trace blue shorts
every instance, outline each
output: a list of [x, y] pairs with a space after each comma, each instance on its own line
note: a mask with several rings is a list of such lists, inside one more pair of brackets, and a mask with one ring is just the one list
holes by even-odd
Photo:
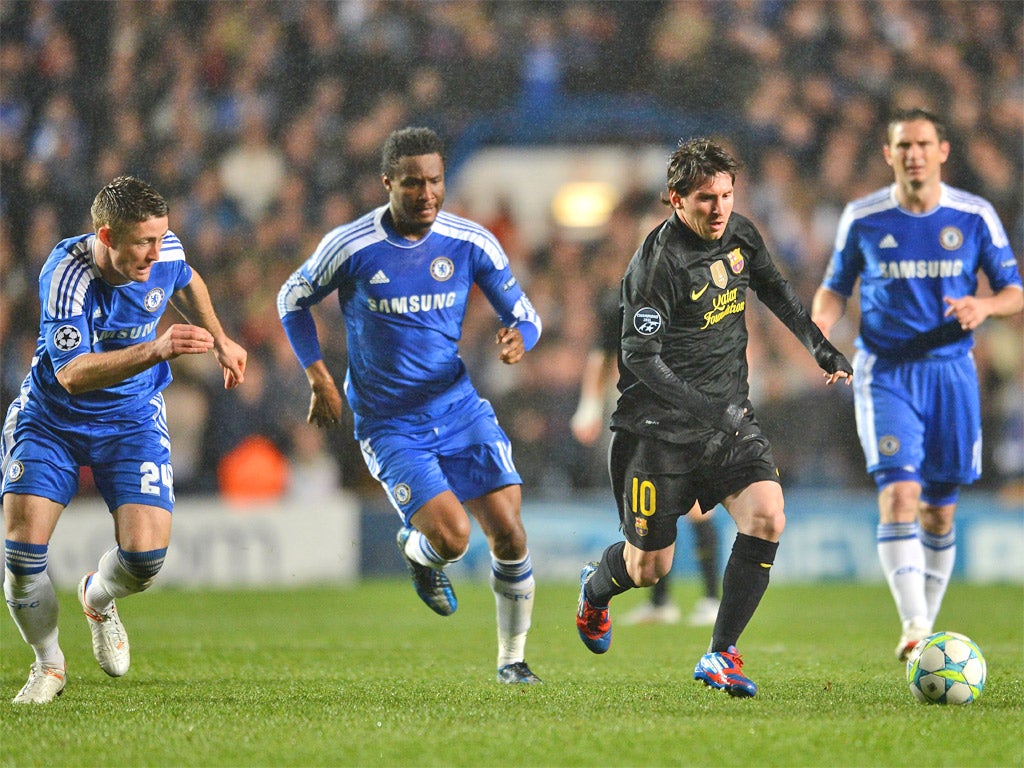
[[414, 428], [396, 421], [395, 430], [381, 429], [360, 441], [363, 457], [372, 476], [381, 483], [390, 501], [407, 525], [413, 514], [428, 501], [444, 491], [452, 491], [460, 502], [477, 498], [504, 486], [523, 483], [513, 464], [510, 441], [499, 425], [490, 402], [475, 396], [456, 404], [436, 422]]
[[123, 418], [72, 424], [58, 424], [54, 419], [23, 408], [19, 399], [9, 407], [0, 444], [3, 468], [2, 495], [7, 492], [40, 496], [67, 506], [78, 491], [80, 466], [90, 466], [97, 488], [112, 511], [125, 504], [134, 503], [159, 507], [172, 511], [174, 502], [173, 475], [170, 462], [170, 444], [163, 398], [158, 393], [135, 420]]
[[977, 373], [972, 354], [951, 358], [928, 358], [907, 362], [889, 361], [859, 350], [854, 359], [854, 387], [856, 422], [869, 474], [918, 479], [924, 484], [968, 484], [980, 477], [982, 444], [980, 400]]

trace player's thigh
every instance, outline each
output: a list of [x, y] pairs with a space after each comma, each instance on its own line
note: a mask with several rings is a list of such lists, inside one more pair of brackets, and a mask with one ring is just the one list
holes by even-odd
[[672, 546], [676, 539], [678, 518], [690, 511], [696, 499], [696, 493], [691, 472], [699, 460], [699, 446], [682, 446], [620, 431], [613, 435], [609, 459], [623, 533], [628, 543], [639, 550], [652, 552]]
[[974, 481], [981, 475], [981, 414], [979, 388], [976, 369], [972, 357], [966, 356], [946, 361], [936, 361], [923, 371], [922, 396], [922, 407], [928, 407], [924, 441], [924, 458], [920, 467], [922, 479], [931, 481], [966, 484]]
[[[924, 423], [920, 411], [915, 406], [913, 393], [905, 370], [900, 370], [899, 366], [888, 366], [875, 361], [875, 365], [865, 365], [863, 377], [854, 381], [855, 413], [858, 432], [868, 472], [909, 467], [919, 469], [924, 456]], [[869, 360], [875, 360], [869, 356], [864, 356]]]
[[3, 477], [2, 492], [41, 497], [65, 507], [79, 490], [79, 467], [84, 461], [76, 435], [58, 429], [42, 420], [17, 411], [12, 405], [5, 425], [3, 441]]
[[174, 505], [173, 472], [170, 459], [170, 442], [164, 425], [150, 417], [136, 421], [125, 421], [95, 434], [91, 442], [89, 460], [95, 484], [111, 511], [130, 505], [158, 507], [170, 512]]
[[113, 513], [116, 540], [119, 546], [126, 551], [143, 552], [167, 548], [170, 541], [172, 516], [169, 510], [159, 506], [130, 503], [116, 508]]
[[18, 542], [41, 545], [48, 544], [64, 507], [62, 504], [41, 496], [9, 492], [3, 495], [3, 510], [5, 525], [5, 539]]
[[436, 451], [422, 445], [426, 437], [399, 433], [382, 433], [360, 440], [360, 446], [363, 458], [371, 475], [380, 483], [392, 505], [402, 518], [405, 525], [409, 525], [413, 514], [426, 504], [442, 494], [449, 493], [461, 508], [461, 500], [456, 497], [442, 469]]

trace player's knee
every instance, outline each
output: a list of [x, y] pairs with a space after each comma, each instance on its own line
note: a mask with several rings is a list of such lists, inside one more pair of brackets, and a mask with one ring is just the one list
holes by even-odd
[[122, 567], [122, 586], [131, 592], [136, 593], [144, 591], [151, 586], [162, 567], [166, 556], [166, 548], [139, 552], [133, 551], [118, 550], [118, 559]]
[[781, 538], [786, 522], [785, 514], [781, 506], [767, 506], [757, 511], [752, 517], [750, 530], [744, 532], [761, 539], [769, 541], [777, 541]]
[[26, 588], [38, 579], [45, 577], [48, 559], [48, 544], [32, 544], [5, 539], [4, 553], [5, 557], [5, 580], [8, 587], [17, 593]]
[[672, 558], [660, 556], [667, 550], [662, 550], [656, 553], [645, 553], [631, 563], [627, 560], [627, 571], [636, 587], [649, 587], [653, 586], [666, 576], [672, 566]]
[[463, 531], [463, 526], [454, 526], [438, 530], [430, 539], [430, 543], [439, 556], [445, 560], [452, 562], [461, 558], [468, 551], [470, 532], [470, 526], [467, 520]]

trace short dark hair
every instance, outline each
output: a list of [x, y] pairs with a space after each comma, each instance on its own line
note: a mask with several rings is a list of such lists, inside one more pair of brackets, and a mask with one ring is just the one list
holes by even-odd
[[444, 146], [440, 137], [431, 129], [423, 127], [408, 127], [392, 132], [383, 145], [381, 157], [381, 174], [387, 176], [394, 176], [400, 159], [404, 157], [439, 154], [444, 162]]
[[102, 188], [96, 196], [91, 207], [91, 214], [94, 228], [97, 232], [102, 226], [111, 228], [116, 240], [135, 224], [154, 218], [166, 216], [170, 210], [166, 201], [149, 183], [132, 176], [120, 176]]
[[921, 107], [896, 110], [890, 117], [887, 123], [887, 130], [886, 135], [887, 143], [891, 142], [896, 124], [901, 123], [920, 120], [931, 122], [935, 129], [939, 142], [947, 141], [947, 132], [945, 124], [941, 121], [937, 115]]
[[670, 156], [667, 171], [667, 187], [684, 197], [720, 173], [728, 173], [734, 183], [741, 165], [723, 146], [708, 138], [700, 137], [680, 141], [676, 149]]

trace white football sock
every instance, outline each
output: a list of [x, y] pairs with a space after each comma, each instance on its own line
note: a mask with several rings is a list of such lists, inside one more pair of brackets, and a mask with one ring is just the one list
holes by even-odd
[[416, 563], [435, 569], [442, 569], [447, 565], [461, 560], [465, 553], [451, 560], [446, 560], [439, 555], [430, 543], [426, 536], [421, 533], [418, 529], [412, 528], [409, 536], [406, 541], [404, 550], [406, 555]]
[[929, 623], [934, 624], [941, 606], [942, 601], [954, 568], [956, 556], [955, 526], [945, 535], [930, 534], [922, 529], [917, 532], [923, 548], [925, 568], [925, 593]]
[[529, 553], [520, 561], [501, 561], [492, 554], [489, 581], [496, 600], [498, 643], [498, 667], [524, 660], [526, 637], [531, 624], [535, 585], [531, 559]]
[[925, 598], [925, 559], [923, 547], [917, 536], [917, 522], [878, 524], [876, 535], [877, 549], [882, 569], [895, 602], [899, 616], [905, 628], [910, 622], [926, 623], [928, 614], [927, 602]]
[[50, 666], [63, 667], [64, 657], [58, 642], [58, 602], [53, 585], [46, 571], [16, 576], [9, 569], [5, 569], [4, 593], [11, 615], [23, 638], [33, 649], [37, 661]]

